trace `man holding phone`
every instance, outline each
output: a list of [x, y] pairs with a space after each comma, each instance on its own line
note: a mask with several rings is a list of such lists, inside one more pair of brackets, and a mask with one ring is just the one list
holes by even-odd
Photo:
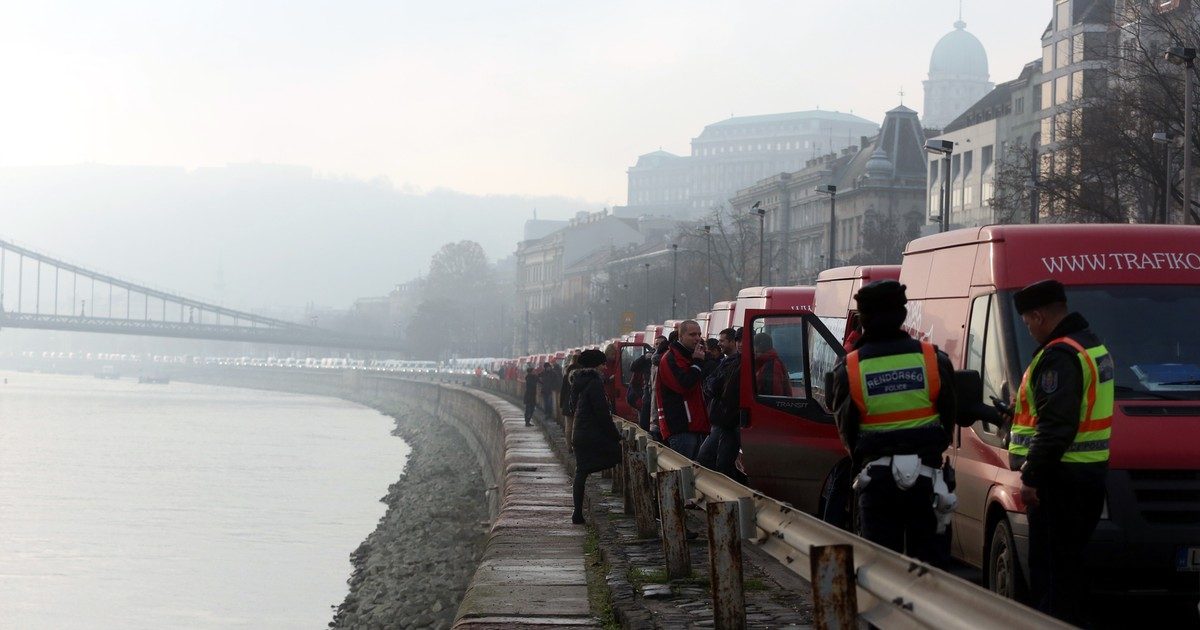
[[656, 390], [658, 406], [658, 422], [662, 435], [669, 447], [690, 459], [695, 459], [702, 443], [710, 429], [702, 388], [705, 373], [702, 366], [706, 355], [699, 324], [693, 320], [686, 320], [679, 325], [679, 339], [671, 344], [660, 360]]

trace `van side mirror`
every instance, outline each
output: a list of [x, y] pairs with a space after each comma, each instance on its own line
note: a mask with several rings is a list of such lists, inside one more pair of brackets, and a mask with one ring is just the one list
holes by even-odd
[[958, 426], [969, 426], [977, 421], [993, 424], [999, 424], [1000, 420], [999, 414], [992, 406], [984, 404], [982, 378], [977, 370], [956, 370], [954, 376], [954, 386], [957, 400]]

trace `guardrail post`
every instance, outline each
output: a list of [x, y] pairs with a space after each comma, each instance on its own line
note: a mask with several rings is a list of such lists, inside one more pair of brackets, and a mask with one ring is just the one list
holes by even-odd
[[712, 595], [715, 628], [719, 630], [740, 630], [746, 628], [746, 619], [741, 541], [740, 508], [738, 501], [712, 502], [707, 504], [708, 543], [710, 564], [709, 571]]
[[857, 620], [856, 578], [853, 556], [853, 546], [848, 544], [839, 545], [812, 546], [810, 554], [814, 615], [814, 627], [823, 630], [854, 630], [858, 627]]
[[685, 578], [691, 576], [691, 560], [688, 548], [682, 491], [682, 473], [678, 470], [661, 471], [657, 476], [661, 525], [662, 546], [665, 558], [667, 575], [669, 579]]
[[657, 533], [657, 527], [654, 503], [650, 486], [651, 481], [646, 469], [642, 454], [631, 451], [628, 455], [629, 467], [629, 479], [631, 487], [635, 519], [639, 538], [653, 538]]
[[[613, 468], [612, 480], [612, 485], [611, 490], [614, 495], [623, 495], [624, 476], [623, 465], [623, 458], [619, 457], [616, 464]], [[618, 446], [623, 450], [623, 443]]]
[[757, 526], [755, 517], [756, 509], [753, 497], [739, 497], [737, 500], [739, 507], [738, 513], [739, 517], [739, 532], [742, 539], [749, 540], [757, 538]]
[[632, 450], [634, 431], [626, 428], [624, 438], [621, 445], [621, 450], [623, 477], [623, 511], [625, 515], [634, 515], [634, 505], [632, 485], [634, 483], [630, 463], [633, 456]]

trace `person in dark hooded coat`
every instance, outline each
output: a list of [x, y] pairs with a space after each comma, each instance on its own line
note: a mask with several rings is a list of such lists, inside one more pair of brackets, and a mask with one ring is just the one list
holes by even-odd
[[589, 474], [614, 467], [620, 459], [620, 437], [611, 415], [609, 402], [605, 393], [604, 375], [598, 369], [607, 362], [603, 352], [592, 349], [583, 352], [579, 358], [580, 369], [573, 372], [571, 389], [572, 407], [575, 419], [572, 440], [576, 464], [573, 488], [574, 510], [571, 521], [576, 524], [584, 523], [582, 511], [586, 479]]

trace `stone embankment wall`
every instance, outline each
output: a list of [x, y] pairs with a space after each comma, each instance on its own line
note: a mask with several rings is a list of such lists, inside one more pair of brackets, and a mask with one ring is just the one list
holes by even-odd
[[[444, 627], [453, 616], [456, 628], [557, 626], [594, 627], [595, 621], [589, 610], [583, 547], [586, 530], [569, 522], [572, 508], [568, 474], [537, 427], [525, 427], [521, 410], [497, 396], [453, 384], [425, 382], [359, 372], [328, 373], [262, 369], [238, 369], [180, 374], [180, 378], [199, 382], [335, 396], [367, 404], [398, 416], [398, 434], [418, 428], [410, 422], [413, 412], [456, 430], [475, 462], [480, 504], [486, 504], [485, 522], [463, 513], [457, 525], [472, 522], [486, 533], [479, 562], [454, 616], [449, 614], [454, 602], [432, 598], [431, 589], [411, 586], [431, 564], [395, 558], [399, 548], [414, 544], [429, 546], [440, 530], [434, 527], [409, 536], [398, 530], [411, 529], [404, 511], [420, 510], [406, 502], [405, 497], [419, 491], [426, 499], [445, 500], [445, 510], [454, 510], [461, 492], [438, 486], [434, 478], [460, 477], [463, 460], [431, 446], [440, 457], [422, 458], [420, 437], [409, 441], [413, 448], [409, 466], [440, 460], [444, 465], [421, 482], [394, 484], [386, 498], [390, 509], [376, 530], [352, 556], [355, 570], [348, 599], [339, 608], [332, 625], [339, 627]], [[458, 565], [447, 561], [441, 574], [456, 572]], [[416, 607], [403, 605], [410, 599], [421, 603]], [[405, 473], [418, 479], [412, 468]], [[444, 553], [462, 553], [462, 548]]]

